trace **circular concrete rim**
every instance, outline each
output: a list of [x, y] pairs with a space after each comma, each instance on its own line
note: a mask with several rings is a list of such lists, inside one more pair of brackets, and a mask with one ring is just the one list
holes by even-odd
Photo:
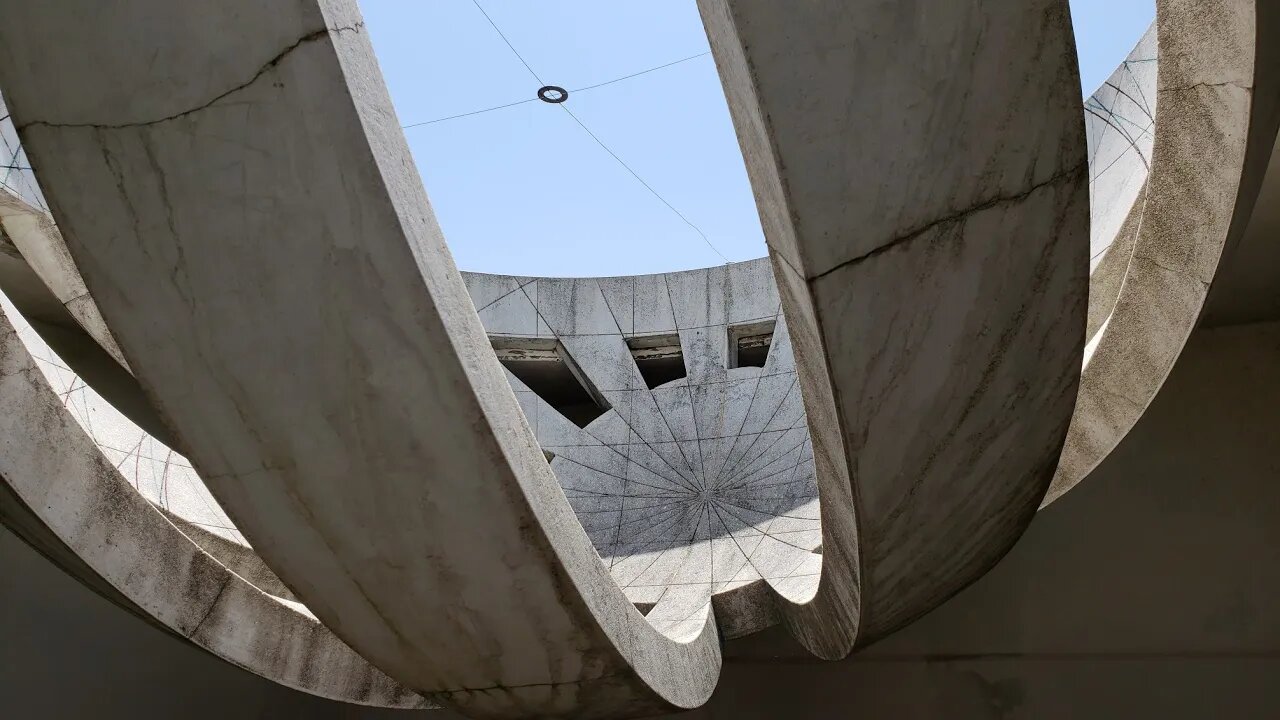
[[[715, 425], [734, 397], [712, 392], [704, 398], [715, 409], [685, 416], [665, 402], [684, 395], [682, 388], [754, 386], [740, 423], [729, 420], [727, 433], [755, 434], [777, 419], [790, 416], [782, 411], [792, 401], [801, 418], [797, 428], [774, 428], [779, 433], [803, 432], [805, 439], [794, 451], [803, 456], [808, 443], [786, 319], [782, 312], [767, 257], [709, 268], [630, 276], [571, 278], [515, 276], [462, 272], [486, 333], [496, 347], [515, 342], [556, 339], [593, 391], [615, 406], [585, 427], [575, 428], [513, 374], [507, 376], [542, 449], [552, 454], [552, 467], [567, 496], [583, 489], [593, 471], [616, 477], [596, 467], [591, 451], [639, 441], [645, 445], [653, 429], [636, 419], [635, 393], [650, 395], [664, 430], [685, 429], [675, 434], [686, 440]], [[688, 592], [632, 596], [629, 583], [613, 573], [617, 570], [633, 581], [655, 567], [650, 563], [638, 575], [609, 563], [611, 575], [653, 624], [664, 627], [696, 605], [710, 604], [723, 637], [733, 638], [759, 631], [781, 621], [775, 607], [780, 599], [799, 602], [815, 593], [818, 578], [754, 578], [710, 592], [709, 599], [695, 595], [691, 586], [699, 584], [677, 570], [682, 581], [664, 587]], [[687, 376], [649, 389], [633, 367], [628, 340], [666, 336], [680, 337]], [[773, 341], [764, 368], [730, 368], [728, 341], [733, 331], [765, 323], [773, 324]], [[587, 500], [587, 514], [577, 518], [588, 526], [601, 509], [592, 503], [598, 493], [589, 489], [590, 499], [577, 495], [569, 501], [577, 513], [579, 501]], [[661, 475], [679, 464], [680, 454], [669, 462], [638, 463], [640, 473]], [[606, 526], [597, 524], [588, 534], [602, 558], [609, 555], [598, 534]], [[734, 546], [715, 553], [715, 567], [737, 560]], [[743, 570], [771, 555], [759, 545], [747, 557]], [[713, 547], [728, 535], [715, 540], [690, 538], [682, 547]], [[696, 566], [705, 558], [695, 550], [680, 567]], [[718, 446], [706, 447], [706, 459], [715, 466]], [[809, 518], [791, 518], [792, 527], [808, 526]], [[616, 435], [619, 424], [633, 431], [632, 437]], [[754, 449], [733, 441], [728, 452]], [[686, 467], [693, 477], [701, 472], [701, 462]], [[809, 548], [802, 562], [820, 561]], [[784, 449], [767, 448], [754, 461]], [[618, 407], [628, 407], [626, 418], [617, 413]], [[776, 583], [783, 587], [776, 598], [772, 587]], [[777, 397], [772, 404], [757, 398]], [[560, 304], [572, 297], [569, 308]], [[813, 464], [811, 458], [796, 467]]]
[[[297, 503], [267, 516], [257, 499], [293, 504], [298, 496], [280, 483], [249, 482], [214, 495], [264, 558], [335, 632], [406, 684], [477, 712], [510, 713], [513, 704], [560, 714], [588, 702], [587, 713], [619, 712], [630, 701], [630, 712], [700, 705], [709, 696], [721, 664], [717, 633], [710, 623], [694, 642], [673, 642], [650, 627], [607, 576], [558, 489], [504, 380], [430, 212], [354, 2], [321, 0], [282, 14], [245, 3], [218, 11], [220, 26], [260, 26], [255, 52], [237, 50], [225, 71], [234, 89], [172, 117], [105, 129], [106, 134], [143, 139], [186, 132], [186, 123], [217, 123], [218, 103], [233, 94], [270, 111], [254, 119], [259, 131], [289, 133], [315, 117], [312, 135], [334, 151], [323, 158], [327, 170], [357, 167], [363, 196], [347, 184], [330, 186], [360, 210], [367, 238], [359, 249], [381, 276], [338, 273], [353, 304], [376, 304], [416, 342], [449, 348], [448, 361], [433, 363], [437, 350], [417, 353], [414, 390], [437, 379], [450, 390], [436, 394], [436, 404], [417, 407], [403, 433], [431, 434], [453, 405], [488, 421], [481, 432], [455, 422], [448, 431], [469, 453], [437, 432], [433, 449], [453, 463], [448, 479], [458, 502], [493, 521], [475, 533], [482, 541], [467, 550], [474, 591], [485, 595], [481, 613], [425, 586], [449, 569], [423, 544], [455, 549], [471, 537], [446, 523], [467, 524], [464, 514], [418, 502], [411, 512], [443, 521], [399, 525], [428, 539], [399, 545], [387, 564], [367, 563], [367, 535], [317, 532], [318, 508]], [[41, 161], [42, 181], [87, 283], [124, 292], [184, 292], [176, 283], [112, 283], [111, 272], [160, 270], [146, 262], [118, 262], [129, 252], [99, 257], [91, 240], [79, 241], [77, 228], [107, 223], [73, 195], [107, 193], [107, 205], [135, 215], [145, 211], [116, 194], [153, 176], [145, 166], [121, 173], [121, 185], [66, 167], [86, 159], [110, 174], [116, 154], [83, 154], [58, 142], [100, 144], [100, 129], [25, 118], [18, 125], [29, 152]], [[139, 319], [116, 292], [94, 292], [127, 356], [171, 425], [191, 432], [178, 443], [207, 478], [240, 479], [223, 471], [225, 439], [200, 427], [223, 424], [247, 446], [255, 443], [254, 430], [222, 413], [245, 414], [192, 397], [185, 379], [174, 382], [162, 352], [136, 351], [167, 316], [182, 324], [192, 302], [147, 301], [156, 312]], [[68, 23], [66, 15], [34, 11], [5, 26], [23, 28], [31, 44], [5, 43], [15, 57], [58, 32], [79, 33], [82, 52], [59, 67], [81, 62], [85, 86], [132, 74], [103, 67], [89, 48], [110, 39], [99, 23]], [[189, 241], [240, 267], [260, 263], [280, 273], [296, 272], [296, 254], [254, 255], [260, 249], [280, 250], [286, 243], [243, 246], [240, 259], [199, 238], [218, 234], [218, 223], [200, 221], [187, 234], [141, 232], [125, 244], [145, 253], [145, 242]], [[241, 308], [221, 305], [231, 321], [206, 334], [211, 346], [241, 335], [245, 317], [270, 326], [278, 348], [304, 356], [321, 334], [281, 332], [302, 325], [283, 308], [255, 316], [251, 299]], [[10, 99], [16, 116], [25, 101], [36, 113], [75, 113], [83, 95], [47, 91], [58, 84], [0, 72], [15, 84]], [[206, 132], [207, 143], [184, 146], [175, 162], [195, 185], [188, 208], [197, 215], [212, 202], [194, 165], [226, 162], [221, 140]], [[207, 32], [210, 23], [186, 23], [184, 32], [160, 37], [186, 59], [165, 69], [177, 80], [201, 71], [200, 58], [184, 46], [205, 41], [221, 52], [230, 36]], [[275, 185], [282, 194], [292, 192], [294, 211], [330, 229], [352, 215], [326, 212], [310, 178], [294, 175], [295, 183]], [[311, 453], [311, 467], [289, 479], [315, 487], [349, 469]], [[314, 243], [314, 233], [299, 231], [287, 236], [295, 248], [320, 255], [348, 239], [329, 234], [332, 244]], [[345, 521], [365, 484], [345, 483], [353, 492], [325, 508], [329, 518]], [[251, 366], [232, 369], [261, 383], [297, 376], [294, 367], [282, 361], [273, 376]], [[300, 143], [261, 162], [289, 174], [288, 159], [311, 152]], [[374, 343], [373, 361], [403, 367], [400, 346]], [[453, 610], [470, 615], [463, 633], [434, 632]], [[130, 27], [154, 8], [125, 5], [113, 18]], [[269, 423], [283, 434], [306, 435], [305, 426], [275, 416]], [[359, 583], [385, 568], [397, 578], [372, 590]], [[183, 208], [168, 182], [163, 213], [177, 216]], [[405, 392], [399, 386], [380, 395], [381, 408], [401, 404]], [[321, 369], [344, 366], [340, 353], [319, 353]], [[376, 472], [388, 497], [396, 497], [395, 475]], [[280, 305], [312, 303], [315, 293], [296, 293]], [[193, 350], [191, 344], [163, 341], [157, 347], [181, 353]], [[350, 393], [348, 383], [320, 383], [337, 397]], [[186, 106], [185, 99], [160, 92], [157, 104]], [[495, 671], [486, 661], [501, 654], [512, 663]], [[144, 56], [125, 52], [121, 63], [149, 62]], [[404, 419], [383, 411], [374, 418], [392, 424]], [[442, 663], [420, 663], [423, 651], [435, 654]], [[200, 289], [217, 295], [228, 286], [204, 284]], [[246, 395], [270, 406], [266, 392]], [[329, 342], [345, 350], [345, 338], [329, 336]], [[515, 559], [524, 560], [520, 573], [510, 572]], [[166, 6], [180, 20], [188, 10]], [[481, 637], [490, 644], [471, 656]], [[418, 484], [401, 497], [423, 494]], [[206, 398], [226, 398], [214, 387]], [[342, 431], [363, 429], [352, 421]]]
[[1123, 236], [1115, 245], [1116, 261], [1128, 261], [1113, 309], [1098, 330], [1096, 349], [1083, 372], [1073, 420], [1055, 476], [1041, 507], [1046, 507], [1086, 478], [1132, 429], [1161, 388], [1197, 322], [1224, 249], [1243, 230], [1263, 173], [1248, 174], [1247, 167], [1260, 154], [1270, 156], [1271, 141], [1250, 143], [1256, 63], [1257, 3], [1198, 3], [1191, 0], [1159, 0], [1157, 10], [1159, 65], [1153, 156], [1147, 186], [1126, 225], [1133, 225], [1132, 249]]
[[0, 318], [0, 401], [5, 405], [0, 434], [0, 475], [26, 509], [102, 579], [161, 626], [229, 662], [275, 682], [314, 695], [355, 704], [408, 709], [432, 707], [426, 699], [402, 687], [369, 664], [313, 618], [259, 590], [206, 553], [129, 486], [60, 403], [7, 318]]

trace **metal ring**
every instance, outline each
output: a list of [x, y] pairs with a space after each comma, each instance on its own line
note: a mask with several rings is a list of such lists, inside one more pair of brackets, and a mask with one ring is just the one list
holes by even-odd
[[562, 87], [551, 85], [540, 87], [537, 93], [537, 97], [542, 101], [553, 104], [557, 104], [565, 102], [568, 98], [569, 92]]

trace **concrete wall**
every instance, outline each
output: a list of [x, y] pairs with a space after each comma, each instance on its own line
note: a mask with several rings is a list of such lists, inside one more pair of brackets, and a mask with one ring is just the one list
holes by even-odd
[[838, 717], [832, 708], [846, 706], [873, 718], [1280, 717], [1280, 692], [1273, 682], [1280, 668], [1280, 615], [1274, 612], [1280, 593], [1280, 461], [1274, 443], [1280, 415], [1280, 324], [1198, 331], [1165, 387], [1139, 425], [1093, 476], [1039, 516], [1014, 551], [989, 575], [913, 626], [846, 663], [832, 666], [814, 664], [766, 637], [745, 639], [732, 653], [725, 679], [706, 717], [748, 717], [748, 709], [793, 702], [792, 718]]
[[[0, 690], [1, 716], [15, 720], [79, 718], [188, 718], [192, 720], [242, 718], [382, 718], [368, 708], [336, 703], [285, 688], [223, 662], [206, 651], [180, 641], [116, 607], [51, 565], [7, 530], [0, 527]], [[451, 716], [441, 713], [429, 717], [443, 720]], [[397, 717], [392, 710], [384, 717]]]
[[[1274, 448], [1280, 415], [1280, 322], [1197, 331], [1164, 390], [1131, 435], [1091, 478], [1040, 515], [1016, 548], [990, 575], [908, 629], [842, 664], [814, 662], [777, 629], [728, 644], [723, 680], [710, 704], [687, 718], [791, 717], [993, 718], [1280, 717], [1280, 615], [1273, 611], [1280, 599], [1280, 459]], [[0, 541], [0, 691], [9, 717], [392, 717], [398, 713], [338, 705], [288, 691], [222, 663], [130, 617], [54, 569], [5, 532]], [[436, 710], [438, 720], [456, 716]]]

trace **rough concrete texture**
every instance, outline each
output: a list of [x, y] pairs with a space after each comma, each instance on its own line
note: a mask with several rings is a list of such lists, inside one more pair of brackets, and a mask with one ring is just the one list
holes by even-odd
[[65, 409], [95, 444], [98, 450], [139, 494], [157, 506], [174, 513], [216, 535], [245, 544], [244, 539], [210, 494], [187, 460], [133, 423], [68, 367], [62, 357], [53, 350], [6, 296], [0, 296], [0, 306], [14, 327], [25, 348], [61, 400]]
[[0, 189], [15, 197], [24, 203], [39, 208], [47, 213], [48, 209], [41, 192], [30, 161], [26, 154], [2, 95], [0, 95]]
[[87, 291], [64, 244], [60, 240], [50, 241], [50, 236], [57, 236], [58, 231], [47, 211], [29, 204], [0, 187], [0, 221], [8, 237], [34, 272], [83, 329], [121, 365], [127, 367], [119, 348]]
[[[690, 641], [674, 642], [647, 623], [608, 575], [559, 488], [509, 388], [428, 208], [355, 6], [344, 1], [283, 7], [238, 2], [198, 8], [138, 1], [104, 10], [4, 6], [4, 37], [0, 75], [25, 149], [41, 166], [41, 184], [78, 267], [137, 377], [222, 506], [272, 569], [326, 625], [393, 678], [477, 714], [622, 714], [698, 705], [710, 694], [720, 663], [714, 624]], [[46, 41], [65, 49], [40, 72], [8, 72], [45, 53]], [[113, 29], [156, 36], [145, 52], [117, 42]]]
[[1158, 39], [1155, 21], [1118, 68], [1085, 103], [1090, 173], [1090, 282], [1085, 365], [1089, 363], [1096, 345], [1093, 341], [1110, 316], [1127, 270], [1144, 206], [1153, 145], [1157, 95]]
[[[1085, 375], [1051, 500], [1080, 480], [1135, 424], [1183, 347], [1222, 254], [1244, 236], [1278, 122], [1273, 52], [1256, 45], [1271, 17], [1250, 3], [1161, 0], [1159, 21], [1081, 112], [1065, 3], [929, 3], [930, 24], [904, 3], [813, 4], [784, 11], [762, 0], [706, 0], [701, 4], [760, 206], [781, 293], [765, 260], [657, 277], [560, 279], [457, 274], [433, 223], [354, 9], [346, 2], [302, 3], [282, 13], [256, 8], [182, 8], [147, 1], [103, 11], [91, 23], [48, 8], [0, 8], [0, 74], [33, 161], [8, 120], [0, 128], [11, 164], [0, 190], [0, 284], [32, 326], [19, 333], [77, 421], [87, 458], [108, 458], [151, 501], [174, 512], [152, 551], [134, 557], [127, 578], [84, 543], [65, 515], [153, 512], [137, 497], [60, 499], [36, 513], [12, 479], [4, 516], [109, 599], [268, 677], [328, 696], [389, 705], [422, 703], [355, 657], [315, 617], [406, 684], [479, 716], [624, 715], [697, 705], [710, 691], [721, 661], [714, 642], [780, 623], [819, 657], [840, 657], [936, 606], [995, 563], [1028, 523], [1058, 456], [1084, 356]], [[525, 341], [548, 341], [605, 412], [576, 424], [494, 360], [485, 332], [507, 351]], [[135, 425], [84, 386], [79, 365], [114, 367], [167, 442], [188, 452], [263, 556], [250, 550], [229, 518], [191, 524], [209, 498], [193, 466]], [[174, 562], [194, 562], [225, 580], [211, 599], [153, 601], [149, 583]], [[635, 343], [672, 336], [688, 375], [650, 388], [635, 361]], [[735, 366], [735, 328], [772, 322], [773, 344], [763, 368]], [[114, 25], [161, 39], [159, 70], [133, 48], [101, 45]], [[36, 161], [60, 226], [53, 225], [26, 163]], [[46, 41], [62, 48], [44, 68], [29, 63]], [[1088, 186], [1093, 230], [1085, 252], [1084, 187]], [[823, 52], [795, 52], [798, 36]], [[1222, 301], [1227, 318], [1251, 311]]]
[[[1196, 330], [1162, 392], [1136, 427], [1085, 483], [1041, 513], [1018, 544], [993, 571], [922, 620], [842, 663], [817, 662], [780, 628], [726, 643], [724, 671], [716, 693], [702, 709], [673, 717], [712, 720], [888, 718], [911, 720], [1104, 720], [1280, 717], [1280, 613], [1280, 483], [1274, 433], [1280, 414], [1280, 324]], [[0, 531], [0, 572], [23, 581], [0, 585], [0, 687], [9, 717], [127, 719], [141, 717], [395, 720], [402, 712], [324, 703], [214, 661], [207, 654], [162, 636], [87, 593]], [[441, 709], [430, 720], [461, 717]]]
[[[723, 634], [736, 636], [776, 622], [771, 593], [747, 585], [765, 585], [799, 603], [814, 595], [822, 559], [814, 551], [822, 542], [812, 452], [788, 335], [767, 259], [695, 271], [623, 278], [537, 279], [467, 273], [465, 281], [487, 332], [510, 348], [522, 339], [554, 338], [610, 409], [581, 429], [509, 371], [507, 376], [541, 447], [552, 454], [551, 468], [614, 580], [661, 631], [679, 638], [700, 631], [715, 594], [736, 593], [742, 600], [717, 604], [716, 618]], [[666, 337], [679, 343], [687, 376], [648, 388], [627, 341]], [[773, 338], [763, 367], [732, 367], [730, 343], [736, 328], [768, 326]]]
[[[1246, 231], [1224, 254], [1205, 304], [1202, 323], [1209, 326], [1266, 321], [1280, 316], [1280, 244], [1275, 241], [1280, 222], [1280, 178], [1268, 171]], [[1259, 73], [1275, 73], [1280, 66], [1280, 43], [1270, 41], [1271, 35], [1280, 24], [1280, 6], [1275, 3], [1255, 3], [1258, 42], [1255, 61]], [[1252, 113], [1255, 119], [1250, 128], [1250, 145], [1271, 143], [1267, 133], [1274, 123], [1280, 122], [1280, 93], [1254, 93]], [[1274, 148], [1268, 168], [1275, 165], [1276, 152]], [[1250, 173], [1257, 171], [1257, 163], [1251, 163], [1247, 168]]]
[[1273, 37], [1280, 27], [1259, 27], [1258, 22], [1272, 17], [1258, 13], [1254, 2], [1163, 0], [1158, 4], [1157, 23], [1160, 53], [1154, 145], [1145, 201], [1121, 288], [1083, 374], [1075, 415], [1046, 503], [1051, 502], [1080, 482], [1122, 439], [1153, 400], [1199, 318], [1224, 249], [1244, 234], [1274, 146], [1277, 120], [1273, 101], [1255, 102], [1256, 97], [1270, 98], [1280, 91], [1280, 69], [1275, 62], [1258, 63], [1258, 37]]
[[[803, 4], [708, 0], [700, 3], [759, 207], [794, 346], [817, 462], [824, 525], [823, 580], [811, 608], [797, 608], [789, 623], [815, 653], [836, 657], [915, 618], [982, 574], [1011, 546], [1030, 520], [1047, 486], [1070, 418], [1082, 356], [1087, 290], [1087, 157], [1075, 55], [1066, 2]], [[798, 37], [822, 52], [796, 52]]]
[[8, 321], [0, 317], [0, 474], [9, 490], [3, 494], [3, 515], [32, 516], [115, 592], [169, 630], [228, 661], [286, 685], [331, 698], [352, 702], [422, 708], [424, 700], [393, 683], [330, 633], [321, 623], [253, 587], [195, 546], [133, 490], [65, 408], [63, 399], [52, 389]]

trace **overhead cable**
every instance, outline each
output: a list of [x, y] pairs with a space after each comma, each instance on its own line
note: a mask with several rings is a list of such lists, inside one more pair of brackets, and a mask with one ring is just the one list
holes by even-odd
[[[703, 231], [678, 210], [648, 183], [615, 152], [594, 133], [587, 126], [584, 122], [568, 108], [566, 104], [560, 103], [559, 106], [603, 149], [626, 170], [648, 191], [698, 234], [709, 248], [727, 264], [728, 260], [715, 246]], [[480, 4], [479, 0], [471, 0], [512, 52], [541, 86], [547, 85], [523, 57]], [[682, 60], [667, 64], [668, 66], [699, 56], [691, 56]], [[633, 75], [643, 74], [649, 71], [644, 71]], [[606, 82], [593, 87], [610, 83]]]
[[[710, 50], [687, 57], [599, 83], [569, 90], [572, 94], [591, 90], [644, 75], [655, 71], [667, 68], [699, 58], [710, 55]], [[523, 100], [516, 101], [500, 105], [414, 123], [403, 126], [403, 130], [480, 114], [525, 104], [533, 101], [538, 98], [528, 98]]]

